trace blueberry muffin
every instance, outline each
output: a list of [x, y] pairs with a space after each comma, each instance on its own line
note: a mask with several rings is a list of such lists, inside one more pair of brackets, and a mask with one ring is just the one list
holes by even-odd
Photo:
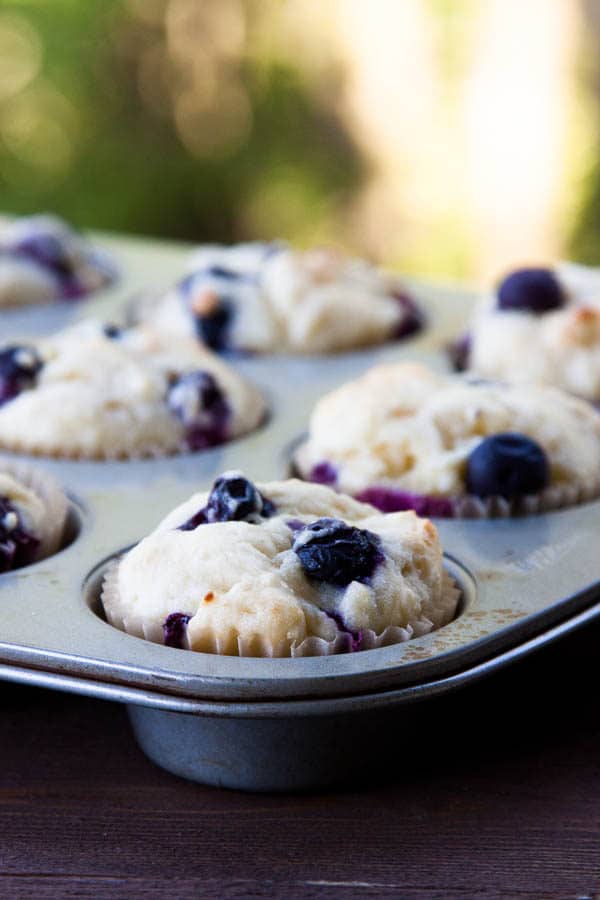
[[412, 508], [423, 514], [442, 516], [496, 514], [534, 511], [575, 502], [597, 495], [600, 489], [600, 418], [589, 404], [554, 388], [531, 385], [515, 385], [459, 376], [438, 375], [422, 366], [402, 363], [375, 367], [359, 379], [346, 384], [321, 399], [312, 414], [308, 439], [296, 450], [295, 465], [304, 478], [328, 484], [386, 510]]
[[45, 215], [0, 222], [0, 308], [4, 307], [46, 303], [57, 300], [71, 300], [78, 299], [111, 283], [116, 277], [115, 268], [107, 256], [89, 244], [85, 239], [57, 217]]
[[67, 512], [67, 501], [63, 492], [51, 477], [25, 465], [0, 459], [0, 574], [25, 566], [49, 556], [59, 549], [65, 528]]
[[229, 247], [204, 247], [194, 256], [190, 273], [163, 299], [147, 308], [145, 314], [154, 325], [173, 333], [196, 337], [216, 351], [232, 349], [259, 353], [282, 352], [307, 354], [344, 351], [409, 336], [422, 328], [422, 316], [414, 302], [397, 279], [383, 273], [364, 261], [346, 258], [332, 250], [318, 249], [299, 253], [280, 244], [255, 244]]
[[501, 282], [494, 296], [485, 299], [464, 336], [454, 345], [452, 353], [456, 369], [473, 371], [485, 377], [552, 385], [594, 402], [600, 401], [600, 278], [582, 278], [580, 267], [564, 266], [555, 271], [541, 268], [522, 269], [512, 272]]
[[159, 526], [115, 565], [105, 581], [103, 600], [108, 622], [132, 634], [174, 647], [228, 655], [284, 657], [354, 651], [393, 643], [426, 633], [449, 622], [455, 614], [458, 592], [443, 567], [442, 553], [435, 526], [411, 512], [382, 515], [373, 508], [321, 486], [294, 480], [254, 485], [239, 472], [229, 472], [217, 479], [209, 493], [197, 494], [170, 513]]
[[211, 353], [191, 341], [164, 338], [158, 333], [145, 328], [123, 329], [89, 321], [42, 340], [0, 348], [0, 448], [32, 454], [103, 459], [167, 455], [187, 450], [200, 450], [226, 442], [258, 427], [265, 414], [265, 406], [260, 394]]

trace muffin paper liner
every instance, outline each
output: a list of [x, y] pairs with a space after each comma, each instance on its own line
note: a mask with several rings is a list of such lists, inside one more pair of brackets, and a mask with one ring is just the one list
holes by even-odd
[[36, 535], [40, 541], [40, 546], [35, 561], [48, 557], [59, 550], [63, 540], [67, 517], [68, 507], [68, 500], [58, 482], [50, 475], [27, 464], [0, 457], [0, 470], [12, 476], [26, 487], [34, 492], [43, 502], [45, 509], [45, 515], [41, 533]]
[[359, 632], [358, 638], [351, 634], [342, 633], [330, 642], [318, 637], [309, 637], [291, 649], [291, 657], [298, 657], [324, 655], [331, 655], [348, 652], [375, 649], [400, 643], [425, 635], [449, 623], [455, 616], [461, 593], [456, 583], [445, 570], [443, 576], [443, 594], [440, 606], [428, 610], [431, 619], [424, 615], [414, 623], [405, 627], [399, 626], [388, 626], [379, 634], [369, 629]]
[[72, 448], [59, 448], [42, 444], [26, 445], [16, 443], [9, 446], [0, 447], [0, 451], [22, 454], [37, 458], [48, 458], [74, 461], [81, 460], [103, 462], [128, 461], [136, 461], [144, 459], [156, 459], [203, 451], [191, 451], [184, 443], [175, 448], [168, 449], [157, 447], [148, 447], [141, 450], [126, 452], [115, 452], [107, 448], [105, 451], [88, 452]]
[[[86, 255], [83, 263], [79, 265], [73, 275], [67, 278], [58, 275], [44, 265], [40, 265], [26, 258], [9, 254], [8, 262], [21, 264], [21, 270], [6, 289], [0, 307], [9, 310], [23, 309], [29, 307], [45, 307], [66, 303], [82, 301], [112, 286], [119, 278], [117, 266], [113, 262], [110, 254], [102, 250], [91, 250]], [[46, 278], [49, 286], [52, 282], [51, 293], [46, 293], [41, 288], [39, 278]], [[4, 223], [0, 220], [0, 229]]]
[[101, 462], [134, 461], [165, 458], [206, 452], [223, 446], [252, 434], [261, 427], [268, 416], [266, 409], [258, 423], [238, 434], [233, 434], [223, 442], [198, 449], [192, 449], [183, 441], [172, 447], [148, 446], [144, 448], [119, 451], [113, 451], [109, 448], [100, 451], [90, 452], [73, 448], [59, 448], [38, 443], [33, 445], [17, 443], [9, 445], [0, 446], [0, 452], [16, 453], [37, 458], [46, 458], [76, 461], [80, 460]]
[[[572, 506], [590, 501], [600, 496], [600, 477], [594, 481], [560, 485], [551, 485], [539, 493], [511, 499], [499, 496], [483, 498], [471, 495], [457, 496], [447, 498], [424, 495], [413, 495], [414, 501], [412, 505], [394, 505], [392, 497], [395, 490], [400, 494], [405, 493], [397, 489], [383, 485], [371, 487], [354, 495], [356, 499], [368, 503], [385, 512], [401, 511], [414, 508], [418, 514], [442, 518], [504, 518], [539, 514]], [[389, 492], [389, 502], [382, 503], [377, 494]]]
[[[222, 635], [207, 634], [202, 646], [191, 652], [207, 652], [225, 655], [272, 658], [330, 655], [378, 648], [404, 642], [429, 633], [447, 624], [455, 618], [461, 594], [460, 587], [444, 569], [441, 602], [436, 605], [428, 603], [420, 619], [408, 626], [388, 626], [380, 635], [371, 630], [363, 630], [356, 635], [349, 633], [340, 633], [331, 641], [315, 636], [307, 637], [299, 645], [273, 645], [258, 634], [247, 640], [234, 633]], [[146, 622], [142, 615], [133, 615], [125, 609], [119, 592], [118, 581], [119, 559], [106, 572], [101, 591], [101, 600], [108, 622], [113, 626], [132, 635], [157, 643], [164, 644], [162, 624]]]

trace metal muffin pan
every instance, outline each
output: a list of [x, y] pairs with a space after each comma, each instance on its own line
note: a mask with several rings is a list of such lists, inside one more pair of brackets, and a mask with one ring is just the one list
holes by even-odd
[[[188, 652], [153, 644], [116, 630], [103, 621], [98, 593], [107, 561], [148, 533], [169, 510], [198, 490], [207, 488], [223, 469], [240, 469], [259, 482], [288, 476], [290, 443], [305, 429], [314, 402], [325, 391], [382, 360], [412, 358], [445, 368], [440, 348], [462, 325], [472, 299], [467, 293], [419, 287], [418, 294], [429, 315], [430, 329], [417, 340], [339, 356], [310, 358], [272, 357], [233, 359], [233, 363], [265, 393], [272, 413], [265, 426], [247, 437], [210, 451], [156, 460], [109, 462], [33, 460], [60, 480], [72, 497], [71, 543], [55, 556], [0, 578], [0, 678], [128, 702], [134, 731], [143, 749], [156, 762], [175, 773], [208, 783], [253, 790], [304, 789], [350, 777], [363, 763], [370, 733], [379, 733], [397, 709], [458, 688], [599, 616], [600, 563], [593, 531], [600, 512], [600, 502], [525, 519], [438, 521], [447, 565], [464, 592], [459, 617], [445, 628], [398, 646], [325, 658], [249, 659]], [[141, 286], [140, 268], [151, 257], [155, 272], [179, 272], [186, 250], [143, 242], [120, 242], [121, 266], [132, 275], [123, 288], [77, 308], [76, 315], [96, 314], [118, 322], [129, 285]], [[28, 333], [27, 316], [18, 316], [17, 335]]]

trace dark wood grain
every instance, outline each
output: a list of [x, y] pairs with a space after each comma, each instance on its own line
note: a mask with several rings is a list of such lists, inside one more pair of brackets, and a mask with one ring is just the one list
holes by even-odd
[[391, 773], [378, 772], [380, 781], [320, 795], [254, 795], [217, 790], [185, 782], [155, 768], [135, 746], [124, 709], [116, 705], [9, 685], [0, 685], [2, 708], [0, 802], [0, 897], [119, 897], [322, 898], [405, 897], [409, 900], [460, 900], [600, 898], [600, 724], [597, 701], [599, 628], [594, 628], [475, 688], [402, 717], [382, 740], [398, 747]]

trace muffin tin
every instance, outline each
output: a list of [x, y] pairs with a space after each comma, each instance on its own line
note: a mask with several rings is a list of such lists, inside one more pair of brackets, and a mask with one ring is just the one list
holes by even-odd
[[[429, 329], [415, 340], [335, 357], [264, 357], [231, 359], [232, 363], [264, 392], [271, 410], [267, 425], [247, 437], [210, 451], [156, 460], [109, 462], [36, 460], [62, 482], [71, 499], [69, 544], [58, 555], [1, 577], [0, 678], [127, 702], [136, 737], [149, 757], [176, 774], [207, 783], [254, 790], [305, 789], [353, 777], [385, 741], [385, 728], [396, 715], [407, 715], [407, 706], [452, 691], [600, 616], [600, 560], [594, 534], [600, 502], [524, 519], [439, 521], [447, 568], [462, 587], [460, 614], [449, 626], [404, 644], [341, 656], [294, 659], [246, 659], [188, 652], [150, 643], [111, 628], [102, 617], [98, 595], [103, 573], [112, 557], [144, 536], [171, 509], [195, 491], [209, 487], [217, 474], [226, 469], [240, 469], [257, 482], [283, 478], [290, 472], [291, 446], [305, 428], [314, 402], [325, 391], [383, 360], [411, 358], [445, 368], [442, 345], [461, 328], [473, 300], [467, 292], [415, 285], [417, 296], [429, 315]], [[117, 241], [116, 248], [125, 277], [123, 285], [96, 299], [68, 307], [70, 317], [94, 315], [117, 321], [132, 289], [169, 281], [181, 271], [188, 249], [153, 242]], [[10, 338], [40, 332], [40, 311], [28, 310], [6, 321], [3, 337]], [[64, 321], [52, 322], [53, 310], [44, 309], [43, 328], [59, 327]]]

